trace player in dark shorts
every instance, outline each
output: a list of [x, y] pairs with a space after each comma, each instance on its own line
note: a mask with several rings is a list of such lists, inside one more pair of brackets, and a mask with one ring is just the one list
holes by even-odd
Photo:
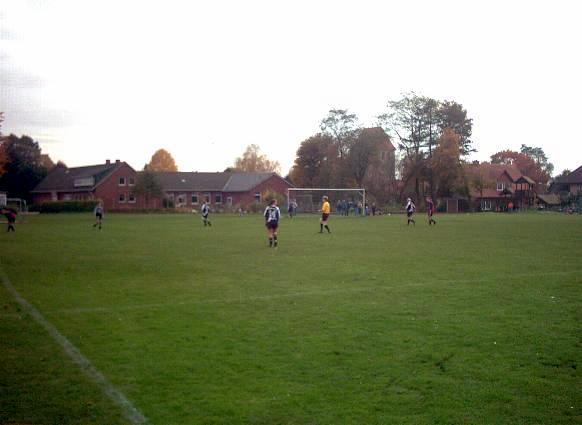
[[6, 218], [8, 223], [7, 232], [11, 232], [9, 231], [15, 232], [15, 227], [14, 225], [16, 220], [17, 212], [11, 208], [2, 208], [0, 211], [1, 214], [5, 215]]
[[269, 247], [273, 247], [277, 248], [278, 244], [278, 222], [280, 218], [280, 211], [277, 205], [276, 199], [273, 199], [264, 211], [265, 223], [267, 229], [269, 241]]
[[435, 211], [435, 207], [434, 202], [433, 202], [431, 197], [427, 197], [426, 201], [427, 209], [428, 222], [429, 226], [433, 224], [436, 225], [436, 221], [433, 219], [433, 215]]
[[320, 232], [318, 233], [323, 233], [323, 227], [324, 229], [324, 226], [328, 233], [332, 233], [327, 223], [331, 210], [329, 201], [327, 196], [323, 196], [322, 202], [322, 206], [320, 210], [322, 214], [320, 221]]
[[416, 207], [414, 203], [411, 199], [412, 198], [407, 198], [407, 204], [405, 208], [407, 213], [407, 225], [408, 225], [412, 222], [415, 226], [415, 222], [413, 218], [412, 218], [415, 211]]
[[93, 227], [98, 227], [100, 231], [102, 227], [103, 211], [103, 207], [101, 202], [99, 202], [95, 208], [94, 210], [94, 214], [96, 219], [96, 221]]
[[210, 221], [209, 218], [209, 212], [210, 210], [207, 202], [205, 200], [201, 208], [201, 210], [202, 219], [204, 226], [212, 226]]

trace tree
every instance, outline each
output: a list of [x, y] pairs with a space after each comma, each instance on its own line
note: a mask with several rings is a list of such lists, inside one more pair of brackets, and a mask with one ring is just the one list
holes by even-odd
[[251, 143], [246, 149], [242, 156], [235, 160], [234, 168], [236, 171], [249, 172], [271, 172], [280, 173], [280, 164], [276, 161], [269, 160], [266, 156], [260, 152], [260, 146]]
[[354, 180], [357, 187], [362, 187], [365, 178], [370, 167], [379, 162], [379, 148], [383, 141], [384, 135], [382, 131], [378, 132], [373, 132], [364, 130], [359, 132], [349, 151], [347, 165], [351, 175]]
[[[417, 200], [420, 196], [420, 182], [426, 174], [425, 163], [426, 156], [424, 150], [426, 146], [432, 147], [432, 123], [427, 127], [425, 118], [427, 110], [433, 112], [433, 108], [426, 105], [426, 98], [418, 96], [414, 93], [407, 93], [399, 100], [388, 102], [388, 111], [378, 117], [379, 123], [388, 134], [396, 134], [398, 141], [398, 148], [404, 153], [402, 178], [405, 187], [410, 181], [414, 181], [414, 190]], [[429, 142], [426, 141], [429, 136]]]
[[164, 149], [158, 149], [152, 156], [150, 161], [147, 165], [147, 169], [150, 171], [178, 171], [176, 164], [172, 156], [169, 152]]
[[328, 116], [323, 119], [320, 124], [320, 127], [323, 133], [331, 137], [336, 145], [338, 158], [342, 159], [346, 157], [358, 128], [357, 123], [357, 116], [354, 114], [350, 114], [347, 110], [339, 109], [333, 109], [329, 111]]
[[31, 200], [30, 192], [46, 175], [48, 171], [43, 161], [39, 144], [29, 137], [24, 135], [20, 138], [12, 134], [9, 136], [2, 138], [2, 144], [1, 149], [4, 153], [6, 160], [4, 168], [4, 173], [0, 178], [0, 190], [8, 192], [9, 196]]
[[550, 163], [542, 148], [538, 147], [532, 147], [522, 144], [520, 151], [531, 158], [549, 175], [553, 174], [554, 167], [552, 163]]
[[329, 186], [326, 170], [329, 167], [328, 160], [330, 153], [333, 155], [334, 148], [333, 141], [330, 136], [322, 134], [318, 134], [303, 141], [300, 145], [297, 151], [294, 165], [291, 171], [291, 177], [295, 185], [299, 187], [310, 187]]
[[148, 208], [151, 198], [161, 198], [163, 195], [163, 190], [161, 185], [157, 178], [156, 173], [150, 170], [146, 166], [142, 172], [138, 174], [134, 188], [134, 193], [137, 195], [143, 195], [145, 199], [145, 207]]
[[437, 119], [439, 127], [443, 131], [448, 128], [452, 129], [459, 137], [459, 149], [461, 157], [463, 157], [476, 150], [472, 146], [472, 142], [471, 138], [472, 132], [472, 119], [467, 117], [467, 112], [462, 105], [456, 102], [447, 100], [441, 103], [437, 112]]
[[453, 191], [458, 187], [463, 174], [462, 166], [460, 160], [460, 137], [453, 129], [447, 128], [443, 132], [438, 145], [431, 160], [431, 169], [433, 172], [438, 196], [446, 197], [451, 196]]

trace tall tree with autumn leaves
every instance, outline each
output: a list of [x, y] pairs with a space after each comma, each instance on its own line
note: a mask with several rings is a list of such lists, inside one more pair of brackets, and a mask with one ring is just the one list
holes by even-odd
[[280, 164], [276, 161], [270, 160], [266, 155], [262, 154], [259, 146], [251, 143], [246, 149], [242, 156], [235, 159], [234, 167], [230, 168], [230, 170], [248, 172], [273, 172], [280, 173]]
[[164, 149], [158, 149], [152, 156], [150, 162], [146, 165], [145, 169], [149, 171], [178, 171], [176, 164], [174, 159], [170, 153]]

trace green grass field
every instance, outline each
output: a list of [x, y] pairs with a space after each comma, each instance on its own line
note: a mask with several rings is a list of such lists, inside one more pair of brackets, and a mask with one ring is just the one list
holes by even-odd
[[[154, 424], [566, 424], [582, 422], [582, 250], [582, 217], [545, 213], [440, 215], [437, 226], [430, 229], [421, 213], [414, 228], [405, 226], [405, 216], [330, 219], [333, 234], [320, 234], [316, 215], [281, 221], [279, 249], [269, 249], [261, 217], [212, 216], [213, 228], [202, 227], [199, 217], [188, 215], [106, 215], [102, 232], [91, 227], [92, 215], [54, 215], [29, 217], [13, 234], [0, 234], [0, 269], [18, 291]], [[0, 285], [0, 424], [105, 424], [128, 423], [122, 411], [65, 353], [47, 331], [22, 309], [5, 287]]]

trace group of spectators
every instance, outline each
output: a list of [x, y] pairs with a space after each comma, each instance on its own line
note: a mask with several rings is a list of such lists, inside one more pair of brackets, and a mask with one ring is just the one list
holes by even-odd
[[375, 202], [371, 204], [371, 206], [367, 203], [364, 204], [360, 201], [356, 202], [345, 200], [338, 200], [336, 204], [336, 210], [340, 215], [345, 216], [349, 216], [352, 211], [355, 216], [366, 215], [364, 216], [372, 215], [376, 215], [377, 210]]

